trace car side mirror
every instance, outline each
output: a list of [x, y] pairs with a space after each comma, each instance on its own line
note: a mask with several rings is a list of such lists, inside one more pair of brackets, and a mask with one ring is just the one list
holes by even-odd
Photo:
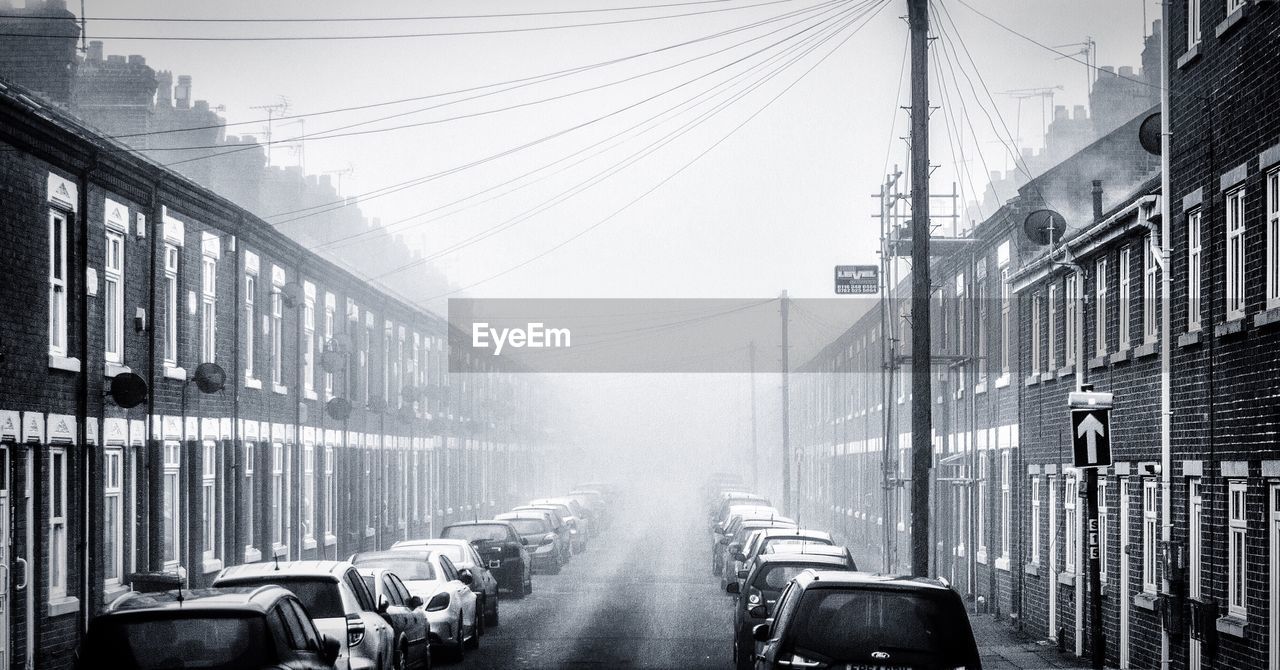
[[736, 581], [732, 581], [728, 582], [725, 589], [727, 593], [732, 594], [740, 594], [740, 584]]
[[748, 569], [741, 569], [737, 571], [736, 576], [739, 579], [746, 579], [748, 575]]
[[406, 602], [406, 607], [412, 610], [415, 610], [423, 606], [424, 602], [420, 596], [412, 595]]
[[758, 624], [752, 628], [752, 637], [755, 641], [764, 642], [769, 640], [771, 635], [771, 627], [767, 624]]
[[746, 557], [744, 553], [740, 551], [734, 553], [733, 559], [740, 562], [746, 562]]
[[520, 537], [520, 542], [522, 546], [528, 546], [529, 544], [528, 538], [524, 537]]
[[465, 569], [459, 572], [459, 580], [464, 584], [468, 586], [474, 583], [474, 578], [470, 570]]
[[377, 603], [377, 612], [380, 614], [385, 614], [388, 610], [390, 606], [389, 601], [384, 594], [383, 596], [379, 596]]
[[321, 639], [321, 656], [325, 663], [330, 664], [335, 663], [339, 656], [343, 643], [330, 635], [324, 634]]
[[750, 608], [747, 612], [754, 618], [767, 618], [768, 613], [766, 605], [760, 604], [762, 605], [756, 605]]

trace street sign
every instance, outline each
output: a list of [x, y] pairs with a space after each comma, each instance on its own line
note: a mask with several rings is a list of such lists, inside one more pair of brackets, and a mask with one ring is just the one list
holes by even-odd
[[1096, 409], [1073, 409], [1071, 413], [1071, 422], [1074, 457], [1073, 461], [1076, 468], [1093, 467], [1105, 467], [1112, 464], [1110, 445], [1109, 409], [1094, 408]]
[[841, 265], [835, 267], [835, 294], [842, 295], [875, 294], [879, 292], [879, 267], [875, 265]]

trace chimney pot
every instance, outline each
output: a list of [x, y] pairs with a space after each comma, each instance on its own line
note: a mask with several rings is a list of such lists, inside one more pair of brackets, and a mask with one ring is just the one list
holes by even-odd
[[1087, 119], [1087, 113], [1083, 105], [1075, 105], [1073, 108], [1073, 118], [1077, 120], [1083, 120]]
[[1132, 66], [1123, 66], [1119, 68], [1119, 76], [1127, 78], [1132, 78], [1134, 74], [1134, 70]]
[[141, 55], [133, 54], [135, 55], [129, 55], [127, 61], [130, 65], [145, 66], [146, 62], [145, 57]]
[[1092, 180], [1092, 202], [1094, 221], [1097, 222], [1102, 220], [1103, 216], [1103, 189], [1101, 180]]
[[1067, 111], [1065, 105], [1054, 105], [1053, 115], [1054, 121], [1067, 120]]
[[187, 109], [190, 105], [191, 86], [192, 78], [190, 75], [180, 75], [178, 78], [178, 84], [175, 90], [175, 106], [180, 109]]

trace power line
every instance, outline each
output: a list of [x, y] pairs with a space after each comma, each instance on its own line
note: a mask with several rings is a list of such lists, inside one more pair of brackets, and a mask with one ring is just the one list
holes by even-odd
[[798, 77], [756, 111], [709, 147], [649, 189], [634, 198], [602, 219], [548, 249], [517, 264], [476, 282], [449, 291], [427, 299], [422, 302], [427, 302], [470, 289], [526, 266], [558, 250], [599, 227], [604, 225], [676, 177], [735, 134], [789, 91], [837, 51], [882, 11], [889, 0], [876, 0], [880, 6], [866, 18], [866, 19]]
[[[112, 35], [98, 36], [103, 40], [155, 41], [217, 42], [286, 42], [309, 41], [381, 40], [522, 33], [631, 24], [750, 9], [791, 2], [796, 0], [767, 0], [755, 4], [703, 10], [674, 14], [546, 26], [417, 33], [353, 35], [267, 36], [186, 36], [164, 35]], [[0, 33], [0, 37], [47, 37], [38, 33]]]

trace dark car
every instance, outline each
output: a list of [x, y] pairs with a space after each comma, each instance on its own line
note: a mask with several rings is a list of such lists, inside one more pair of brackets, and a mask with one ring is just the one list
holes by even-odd
[[754, 660], [756, 670], [807, 668], [886, 667], [981, 669], [981, 661], [963, 602], [958, 594], [939, 580], [858, 573], [807, 570], [794, 578], [780, 596], [772, 622], [754, 626], [751, 637], [764, 645]]
[[751, 532], [741, 548], [732, 555], [732, 562], [728, 565], [733, 569], [723, 571], [721, 577], [721, 585], [724, 589], [730, 582], [739, 581], [738, 573], [748, 566], [757, 555], [768, 552], [769, 548], [775, 545], [783, 545], [782, 552], [788, 552], [788, 547], [793, 548], [811, 545], [833, 545], [834, 541], [830, 533], [811, 529], [781, 528], [765, 528]]
[[185, 590], [143, 594], [131, 592], [114, 601], [104, 613], [94, 618], [75, 655], [75, 670], [106, 667], [126, 669], [197, 667], [214, 670], [333, 670], [343, 643], [328, 635], [321, 635], [295, 595], [278, 585], [253, 588]]
[[532, 568], [539, 573], [558, 574], [564, 562], [565, 551], [561, 548], [567, 544], [555, 530], [551, 518], [551, 513], [544, 510], [533, 512], [516, 512], [499, 514], [496, 518], [511, 523], [523, 540], [527, 542], [531, 559]]
[[792, 529], [796, 528], [796, 524], [793, 520], [783, 517], [774, 517], [763, 519], [747, 519], [737, 518], [734, 523], [730, 525], [728, 532], [723, 538], [719, 557], [721, 570], [716, 573], [722, 575], [722, 586], [727, 584], [728, 580], [736, 575], [738, 564], [734, 557], [739, 554], [753, 532], [764, 529], [777, 528]]
[[740, 670], [751, 668], [755, 646], [752, 634], [754, 626], [766, 622], [781, 592], [793, 577], [807, 569], [828, 570], [832, 569], [845, 570], [856, 569], [851, 559], [841, 556], [790, 554], [765, 554], [757, 557], [740, 572], [742, 576], [741, 587], [736, 579], [727, 586], [729, 593], [738, 594], [734, 617], [734, 666]]
[[532, 593], [533, 587], [531, 576], [531, 559], [527, 548], [527, 544], [510, 521], [483, 520], [457, 523], [445, 527], [440, 536], [444, 539], [463, 539], [472, 543], [497, 580], [500, 587], [507, 590], [517, 599]]

